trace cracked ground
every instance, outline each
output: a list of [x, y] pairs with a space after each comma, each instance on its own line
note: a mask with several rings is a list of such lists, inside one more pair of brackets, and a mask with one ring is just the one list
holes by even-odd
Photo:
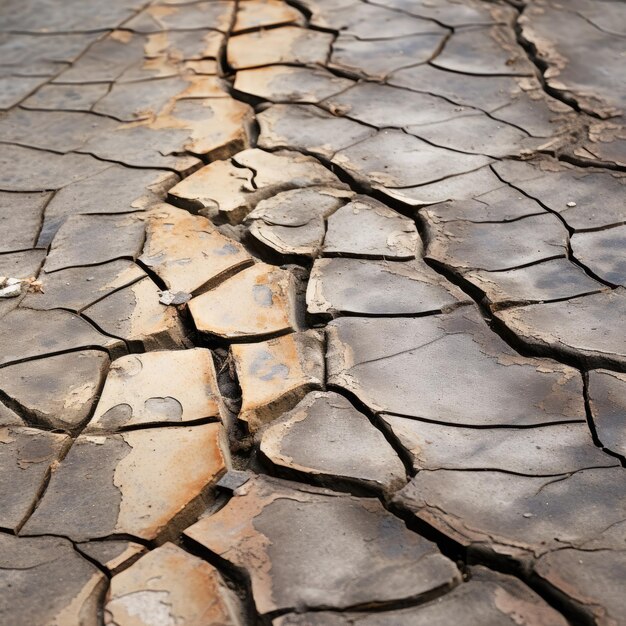
[[626, 624], [626, 3], [614, 0], [156, 0], [3, 0], [0, 11], [0, 624], [10, 626], [545, 626]]

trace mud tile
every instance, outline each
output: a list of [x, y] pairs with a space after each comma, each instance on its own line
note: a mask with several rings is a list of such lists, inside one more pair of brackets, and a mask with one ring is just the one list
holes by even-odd
[[592, 551], [569, 549], [564, 549], [549, 553], [540, 558], [535, 567], [535, 572], [543, 584], [547, 585], [552, 592], [572, 603], [590, 618], [591, 623], [604, 624], [618, 623], [626, 610], [626, 604], [621, 583], [626, 575], [626, 554], [624, 550], [596, 550]]
[[44, 209], [52, 194], [47, 193], [16, 193], [0, 192], [0, 230], [3, 234], [0, 240], [0, 249], [2, 253], [28, 249], [35, 246], [41, 222]]
[[258, 203], [256, 207], [248, 216], [246, 220], [251, 235], [264, 245], [283, 255], [303, 256], [313, 258], [317, 256], [321, 248], [326, 230], [325, 219], [350, 199], [353, 195], [351, 191], [334, 189], [327, 187], [315, 187], [282, 192]]
[[35, 250], [27, 250], [20, 252], [12, 252], [0, 255], [0, 276], [21, 279], [21, 280], [36, 277], [39, 273], [45, 257], [45, 250], [33, 249]]
[[335, 316], [343, 314], [378, 315], [408, 315], [448, 311], [462, 304], [468, 304], [472, 301], [457, 288], [451, 285], [419, 259], [408, 262], [390, 262], [386, 260], [372, 260], [341, 258], [317, 259], [313, 266], [307, 290], [307, 309], [309, 313]]
[[[492, 471], [454, 471], [450, 470], [422, 471], [395, 497], [394, 502], [469, 549], [470, 554], [492, 554], [514, 559], [527, 566], [532, 559], [553, 550], [575, 546], [598, 536], [608, 527], [625, 519], [623, 492], [623, 467], [582, 470], [573, 474], [556, 477], [531, 477]], [[583, 501], [585, 505], [581, 507], [575, 504]]]
[[144, 222], [132, 215], [73, 215], [65, 221], [56, 234], [44, 267], [45, 272], [52, 272], [71, 267], [99, 264], [121, 258], [130, 258], [135, 259], [139, 256], [144, 239]]
[[428, 235], [426, 257], [461, 273], [469, 269], [481, 269], [489, 271], [509, 269], [559, 257], [566, 257], [568, 249], [568, 232], [556, 216], [547, 213], [523, 218], [515, 221], [498, 223], [478, 223], [460, 220], [443, 223], [437, 222], [429, 208], [421, 212], [425, 219]]
[[150, 213], [147, 220], [147, 238], [140, 261], [160, 277], [168, 289], [174, 292], [194, 293], [203, 288], [213, 287], [244, 267], [252, 263], [252, 258], [238, 242], [222, 235], [209, 220], [201, 216], [192, 215], [186, 211], [163, 204]]
[[141, 268], [131, 261], [123, 260], [118, 260], [100, 265], [70, 268], [48, 274], [44, 273], [40, 276], [41, 290], [27, 294], [22, 301], [21, 306], [38, 310], [47, 310], [61, 308], [66, 309], [79, 313], [87, 307], [117, 290], [133, 283], [147, 276]]
[[594, 232], [574, 234], [571, 239], [572, 252], [574, 257], [601, 279], [615, 285], [626, 286], [626, 258], [624, 258], [624, 250], [626, 250], [626, 224], [613, 228]]
[[322, 68], [297, 67], [285, 65], [276, 65], [267, 67], [239, 71], [236, 75], [234, 86], [235, 90], [274, 102], [307, 103], [317, 103], [324, 99], [340, 92], [354, 84], [351, 80], [336, 76]]
[[328, 218], [327, 232], [324, 241], [323, 251], [325, 255], [340, 255], [401, 260], [414, 258], [421, 255], [421, 242], [414, 221], [398, 213], [380, 202], [366, 196], [356, 196], [352, 201], [340, 208]]
[[514, 303], [532, 303], [553, 301], [601, 291], [607, 287], [585, 274], [583, 270], [565, 258], [559, 258], [526, 267], [504, 271], [490, 272], [481, 270], [465, 272], [463, 278], [473, 284], [492, 307], [499, 308], [503, 305]]
[[626, 314], [626, 290], [619, 288], [615, 290], [577, 297], [567, 301], [515, 307], [495, 314], [502, 324], [526, 344], [540, 351], [551, 351], [574, 359], [592, 367], [615, 367], [623, 370], [626, 366], [626, 338], [618, 321]]
[[237, 154], [232, 162], [217, 161], [202, 168], [178, 184], [170, 190], [170, 198], [175, 203], [197, 211], [210, 218], [219, 217], [233, 223], [240, 223], [259, 201], [290, 189], [317, 186], [330, 186], [342, 189], [348, 189], [336, 176], [312, 157], [304, 156], [297, 152], [283, 151], [271, 153], [258, 149], [250, 149]]
[[96, 401], [109, 364], [109, 358], [105, 352], [93, 350], [84, 350], [12, 365], [0, 370], [0, 390], [15, 403], [19, 405], [32, 422], [50, 428], [72, 431], [81, 426], [91, 413]]
[[434, 56], [446, 37], [442, 34], [423, 34], [391, 39], [369, 40], [363, 41], [354, 37], [341, 34], [333, 44], [329, 66], [340, 70], [375, 79], [383, 79], [393, 72], [408, 65], [415, 65], [428, 62]]
[[6, 427], [25, 426], [25, 422], [22, 418], [0, 401], [0, 427]]
[[84, 315], [110, 336], [122, 338], [132, 346], [146, 350], [163, 349], [179, 349], [186, 345], [185, 332], [175, 307], [168, 307], [159, 303], [160, 291], [150, 278], [147, 277], [110, 295], [84, 310]]
[[332, 34], [319, 31], [310, 30], [293, 26], [287, 26], [279, 28], [248, 33], [231, 37], [228, 43], [227, 54], [228, 64], [235, 70], [252, 68], [265, 65], [286, 63], [293, 64], [325, 64], [331, 49], [333, 38]]
[[9, 426], [0, 428], [0, 494], [0, 526], [16, 532], [35, 506], [38, 497], [43, 490], [51, 468], [69, 447], [71, 443], [70, 436], [52, 433], [30, 428]]
[[8, 77], [0, 77], [0, 110], [8, 110], [19, 104], [33, 92], [38, 88], [41, 83], [45, 81], [45, 78], [29, 77], [21, 77], [12, 76]]
[[245, 30], [290, 24], [302, 24], [304, 21], [304, 15], [291, 6], [279, 0], [247, 0], [240, 3], [233, 29], [233, 33], [238, 33]]
[[291, 411], [263, 431], [260, 448], [264, 458], [286, 475], [302, 475], [318, 484], [336, 488], [338, 481], [362, 488], [380, 490], [388, 494], [399, 489], [406, 483], [406, 475], [404, 466], [381, 432], [370, 423], [368, 417], [356, 410], [347, 399], [336, 393], [313, 392], [309, 394]]
[[144, 429], [111, 436], [80, 435], [62, 462], [54, 471], [47, 490], [37, 510], [24, 527], [24, 534], [62, 534], [78, 541], [101, 538], [114, 534], [125, 534], [147, 540], [163, 541], [175, 535], [178, 529], [192, 521], [206, 504], [207, 492], [225, 471], [229, 462], [223, 427], [217, 423], [184, 428], [178, 427]]
[[287, 335], [261, 343], [232, 345], [231, 349], [242, 393], [242, 403], [239, 419], [245, 422], [250, 430], [254, 431], [264, 424], [271, 421], [284, 412], [292, 408], [310, 391], [321, 388], [324, 378], [324, 365], [321, 336], [315, 330]]
[[[250, 480], [235, 491], [235, 496], [221, 511], [200, 521], [185, 531], [186, 535], [247, 572], [252, 580], [252, 593], [256, 607], [261, 615], [274, 611], [323, 607], [342, 608], [363, 604], [376, 604], [417, 598], [435, 589], [444, 589], [455, 584], [459, 575], [453, 563], [441, 555], [433, 544], [407, 529], [402, 521], [388, 513], [377, 500], [338, 495], [334, 492], [259, 477]], [[349, 561], [341, 557], [350, 554]]]
[[50, 84], [44, 85], [22, 103], [22, 106], [28, 109], [59, 111], [77, 111], [90, 112], [95, 103], [108, 93], [110, 85], [103, 83], [95, 83], [93, 84]]
[[125, 23], [125, 27], [133, 31], [141, 33], [151, 33], [163, 31], [203, 29], [207, 28], [228, 31], [235, 9], [235, 2], [220, 0], [202, 1], [179, 7], [168, 3], [153, 4]]
[[85, 432], [106, 431], [115, 431], [134, 426], [185, 423], [207, 418], [220, 419], [221, 403], [212, 356], [209, 350], [199, 348], [189, 350], [159, 351], [122, 357], [112, 363], [102, 392], [93, 416]]
[[270, 150], [276, 148], [290, 148], [304, 151], [330, 159], [339, 150], [359, 142], [375, 134], [376, 130], [342, 117], [337, 117], [323, 111], [313, 105], [296, 105], [276, 104], [257, 115], [257, 119], [260, 126], [259, 147]]
[[484, 156], [453, 153], [448, 150], [433, 146], [415, 137], [396, 130], [382, 131], [378, 132], [375, 136], [339, 152], [333, 157], [332, 162], [366, 184], [376, 184], [391, 188], [416, 186], [436, 181], [459, 174], [472, 171], [490, 162], [489, 158]]
[[450, 424], [472, 426], [534, 426], [556, 422], [586, 420], [579, 371], [550, 360], [521, 357], [489, 329], [473, 307], [462, 307], [448, 314], [408, 319], [346, 317], [335, 320], [327, 326], [328, 352], [327, 356], [328, 382], [352, 392], [373, 411], [390, 413]]
[[514, 626], [521, 622], [538, 626], [564, 626], [568, 623], [557, 611], [515, 577], [498, 573], [481, 566], [471, 567], [471, 579], [435, 600], [417, 606], [399, 610], [367, 613], [347, 612], [318, 612], [299, 615], [293, 614], [277, 618], [272, 622], [273, 626], [348, 626], [354, 624], [361, 626], [385, 626], [392, 624], [399, 626], [427, 626], [452, 624], [462, 615], [465, 622], [485, 625]]
[[383, 414], [382, 418], [402, 445], [411, 454], [415, 471], [444, 469], [455, 470], [496, 470], [536, 476], [568, 473], [592, 467], [618, 466], [617, 459], [611, 457], [595, 446], [586, 423], [558, 424], [533, 428], [504, 428], [494, 429], [462, 428], [414, 420], [396, 416]]
[[626, 413], [626, 374], [597, 369], [589, 372], [589, 402], [594, 424], [598, 438], [603, 445], [614, 453], [626, 456], [626, 427], [624, 417]]
[[220, 337], [234, 339], [249, 339], [296, 330], [298, 326], [296, 307], [296, 279], [292, 273], [264, 263], [257, 263], [248, 268], [244, 269], [214, 288], [192, 299], [188, 305], [196, 327], [199, 331]]
[[105, 575], [94, 565], [79, 555], [68, 540], [58, 537], [17, 537], [3, 533], [0, 537], [0, 621], [15, 626], [31, 626], [35, 624], [82, 624], [86, 626], [98, 625], [98, 605], [106, 590], [107, 582]]
[[128, 567], [145, 553], [148, 550], [142, 545], [131, 541], [121, 540], [111, 540], [107, 541], [100, 541], [86, 542], [77, 544], [77, 549], [99, 563], [114, 576]]
[[149, 35], [144, 48], [145, 57], [149, 59], [157, 59], [161, 57], [166, 57], [175, 60], [192, 60], [215, 59], [219, 56], [219, 52], [224, 40], [224, 34], [215, 30], [194, 29], [193, 31], [163, 31]]
[[241, 607], [237, 598], [227, 586], [218, 571], [213, 566], [186, 552], [172, 543], [166, 543], [145, 555], [129, 568], [113, 577], [104, 609], [105, 618], [120, 626], [152, 626], [159, 618], [183, 624], [219, 624], [223, 626], [240, 626]]
[[72, 350], [78, 350], [96, 347], [104, 348], [114, 355], [122, 355], [126, 349], [120, 340], [102, 334], [83, 319], [65, 310], [37, 311], [19, 308], [4, 315], [0, 328], [0, 366], [23, 360], [36, 358]]
[[496, 163], [492, 166], [503, 179], [537, 200], [554, 212], [559, 213], [569, 226], [576, 231], [602, 228], [625, 223], [626, 217], [623, 207], [623, 198], [626, 181], [622, 178], [609, 173], [591, 169], [559, 166], [550, 161], [541, 166], [534, 166], [529, 163], [508, 160]]

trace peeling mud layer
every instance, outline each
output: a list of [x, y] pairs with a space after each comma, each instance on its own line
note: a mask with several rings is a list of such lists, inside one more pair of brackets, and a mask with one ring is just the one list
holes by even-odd
[[0, 7], [0, 623], [12, 626], [384, 626], [545, 626], [626, 624], [626, 255], [626, 4], [613, 0], [153, 0], [6, 0]]

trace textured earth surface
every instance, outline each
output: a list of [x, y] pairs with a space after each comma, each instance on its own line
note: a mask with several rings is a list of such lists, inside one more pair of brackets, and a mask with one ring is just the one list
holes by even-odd
[[626, 3], [614, 0], [7, 0], [0, 4], [0, 624], [10, 626], [619, 626], [626, 623]]

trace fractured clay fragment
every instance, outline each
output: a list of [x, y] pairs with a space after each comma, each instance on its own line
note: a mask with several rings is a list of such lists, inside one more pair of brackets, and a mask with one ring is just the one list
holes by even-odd
[[107, 578], [97, 567], [79, 555], [68, 540], [60, 537], [18, 537], [0, 532], [0, 622], [14, 626], [22, 626], [68, 624], [80, 624], [86, 626], [95, 626], [99, 625], [98, 606], [107, 586]]
[[471, 301], [468, 297], [425, 264], [421, 258], [406, 262], [344, 258], [316, 259], [312, 268], [307, 290], [307, 311], [312, 314], [329, 314], [333, 316], [343, 313], [367, 315], [405, 315], [446, 311]]
[[50, 198], [50, 193], [16, 193], [0, 192], [0, 231], [2, 235], [0, 239], [0, 252], [4, 253], [28, 249], [34, 247], [41, 222], [41, 217], [44, 209]]
[[453, 563], [441, 555], [433, 544], [407, 529], [403, 522], [386, 511], [376, 499], [364, 499], [325, 490], [263, 477], [254, 477], [237, 489], [228, 504], [217, 513], [204, 518], [185, 531], [187, 536], [243, 570], [251, 577], [253, 601], [261, 615], [276, 611], [324, 607], [342, 609], [357, 605], [382, 605], [400, 600], [417, 599], [430, 591], [446, 589], [458, 582], [459, 575]]
[[209, 350], [201, 348], [187, 350], [159, 351], [121, 357], [112, 363], [95, 412], [85, 432], [102, 431], [115, 431], [139, 425], [182, 424], [208, 418], [220, 419], [221, 403], [212, 356]]
[[594, 425], [598, 438], [603, 446], [619, 455], [626, 456], [626, 374], [598, 369], [589, 371], [589, 403]]
[[263, 263], [257, 263], [241, 271], [214, 288], [192, 299], [188, 306], [196, 327], [200, 331], [226, 338], [251, 338], [296, 330], [298, 326], [296, 306], [296, 278], [291, 272]]
[[150, 33], [163, 31], [188, 30], [207, 28], [214, 28], [221, 31], [227, 31], [232, 19], [236, 7], [234, 2], [226, 0], [213, 0], [193, 3], [188, 6], [177, 6], [171, 3], [163, 3], [150, 5], [125, 23], [125, 27], [133, 31], [141, 33]]
[[161, 278], [169, 290], [191, 294], [201, 289], [215, 286], [234, 273], [252, 263], [252, 258], [238, 242], [222, 235], [208, 219], [162, 203], [148, 215], [146, 228], [147, 238], [140, 260]]
[[550, 360], [522, 357], [491, 331], [473, 307], [461, 307], [447, 314], [416, 318], [369, 318], [345, 317], [334, 320], [327, 326], [328, 352], [327, 356], [328, 382], [353, 393], [372, 410], [444, 423], [471, 426], [531, 426], [564, 421], [586, 421], [581, 381], [578, 370]]
[[158, 619], [164, 624], [218, 624], [222, 626], [237, 626], [241, 625], [239, 603], [236, 597], [228, 588], [219, 573], [213, 566], [186, 552], [172, 543], [165, 543], [142, 557], [127, 569], [112, 578], [104, 609], [106, 620], [119, 626], [153, 626]]
[[112, 534], [126, 534], [146, 540], [162, 541], [176, 534], [178, 528], [187, 524], [206, 506], [208, 492], [226, 470], [230, 462], [222, 424], [212, 423], [188, 427], [150, 428], [113, 435], [82, 435], [77, 438], [69, 453], [54, 471], [45, 494], [34, 514], [24, 527], [24, 534], [59, 534], [80, 541], [106, 537]]
[[16, 532], [31, 512], [44, 488], [51, 468], [71, 445], [70, 436], [17, 426], [8, 426], [0, 428], [0, 527]]
[[81, 426], [90, 414], [96, 400], [110, 360], [105, 351], [82, 350], [16, 364], [0, 369], [0, 390], [18, 404], [33, 423], [44, 427], [71, 431]]
[[620, 285], [626, 287], [626, 259], [624, 253], [626, 249], [626, 224], [601, 231], [574, 234], [571, 239], [572, 253], [575, 258], [598, 277], [614, 285]]
[[375, 199], [365, 196], [355, 196], [350, 202], [329, 216], [323, 251], [324, 255], [333, 255], [402, 260], [412, 259], [421, 255], [421, 242], [414, 221], [398, 213]]
[[280, 0], [246, 0], [239, 5], [235, 22], [233, 29], [233, 33], [237, 33], [245, 30], [252, 29], [263, 28], [288, 24], [299, 23], [303, 22], [303, 15], [293, 7]]
[[346, 398], [336, 393], [311, 392], [295, 408], [263, 430], [260, 447], [261, 452], [274, 468], [281, 469], [285, 476], [295, 473], [324, 486], [336, 488], [342, 480], [352, 487], [379, 490], [388, 493], [400, 489], [406, 482], [405, 467], [382, 433], [370, 423], [368, 417], [355, 409]]
[[252, 344], [236, 344], [231, 347], [240, 386], [242, 390], [242, 403], [239, 419], [245, 422], [251, 431], [257, 430], [261, 425], [274, 419], [285, 411], [291, 409], [308, 391], [321, 388], [324, 378], [324, 364], [320, 334], [311, 330], [306, 332], [294, 333], [264, 342]]
[[138, 543], [130, 541], [117, 539], [118, 540], [98, 541], [86, 542], [77, 544], [77, 547], [80, 551], [99, 563], [109, 571], [113, 575], [117, 574], [131, 565], [147, 551], [146, 547]]

